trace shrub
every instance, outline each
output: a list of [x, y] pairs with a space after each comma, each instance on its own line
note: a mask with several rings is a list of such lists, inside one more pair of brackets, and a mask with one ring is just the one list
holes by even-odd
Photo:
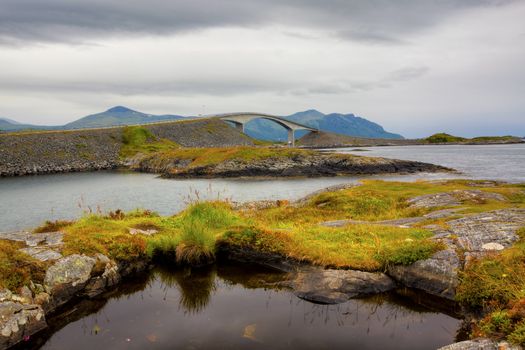
[[191, 217], [183, 221], [182, 232], [179, 243], [176, 248], [176, 256], [177, 262], [195, 265], [201, 265], [206, 264], [214, 260], [215, 256], [215, 236], [209, 225], [204, 221], [199, 220], [198, 218]]

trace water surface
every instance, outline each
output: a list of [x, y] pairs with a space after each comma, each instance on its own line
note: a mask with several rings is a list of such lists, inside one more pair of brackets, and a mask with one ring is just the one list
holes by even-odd
[[291, 292], [264, 285], [283, 279], [281, 274], [260, 268], [225, 265], [204, 270], [183, 270], [173, 271], [158, 269], [149, 278], [132, 286], [126, 284], [120, 288], [128, 291], [100, 303], [92, 302], [94, 309], [86, 311], [74, 321], [53, 330], [55, 333], [36, 340], [37, 344], [32, 347], [48, 350], [137, 349], [405, 349], [434, 349], [454, 341], [460, 321], [443, 313], [422, 307], [393, 294], [353, 300], [339, 305], [319, 305], [298, 299]]
[[[399, 146], [371, 147], [355, 148], [345, 148], [337, 149], [338, 152], [369, 156], [376, 156], [426, 162], [436, 164], [453, 168], [464, 173], [464, 177], [479, 179], [489, 179], [513, 182], [525, 182], [525, 144], [510, 144], [506, 145], [441, 145]], [[361, 150], [367, 150], [365, 153]], [[361, 151], [353, 151], [357, 149]]]

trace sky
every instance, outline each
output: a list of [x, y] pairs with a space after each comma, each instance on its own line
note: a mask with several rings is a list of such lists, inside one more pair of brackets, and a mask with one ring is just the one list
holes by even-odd
[[525, 135], [525, 0], [158, 0], [0, 0], [0, 116], [26, 123], [58, 125], [119, 105], [154, 114], [206, 115], [217, 113], [249, 111], [284, 115], [315, 108], [324, 113], [353, 113], [381, 124], [386, 130], [410, 137], [422, 137], [442, 131], [464, 136], [493, 135]]

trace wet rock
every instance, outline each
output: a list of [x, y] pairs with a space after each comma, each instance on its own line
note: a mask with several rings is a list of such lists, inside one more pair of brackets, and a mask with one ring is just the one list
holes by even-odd
[[[95, 276], [91, 278], [85, 287], [83, 293], [84, 294], [90, 297], [93, 297], [100, 294], [105, 291], [109, 288], [115, 285], [120, 281], [121, 277], [119, 273], [119, 268], [117, 264], [104, 255], [100, 254], [97, 254], [95, 267], [92, 273]], [[103, 269], [100, 273], [97, 271], [100, 267], [101, 265]]]
[[372, 273], [350, 270], [327, 270], [313, 268], [301, 270], [294, 275], [290, 284], [294, 291], [294, 294], [303, 299], [314, 302], [326, 304], [335, 304], [345, 302], [351, 298], [361, 295], [385, 292], [394, 288], [395, 284], [389, 277], [381, 273]]
[[407, 266], [398, 265], [388, 268], [388, 275], [395, 279], [395, 280], [408, 287], [419, 289], [431, 294], [448, 299], [453, 300], [455, 296], [455, 291], [458, 284], [458, 271], [460, 268], [460, 260], [454, 248], [449, 248], [435, 253], [431, 258], [425, 260], [421, 260]]
[[65, 303], [83, 289], [90, 278], [92, 270], [95, 264], [96, 260], [88, 256], [75, 254], [70, 256], [65, 257], [59, 260], [46, 271], [44, 283], [45, 289], [52, 297], [53, 307], [57, 307]]
[[452, 344], [440, 348], [437, 350], [519, 350], [523, 347], [512, 345], [504, 341], [498, 342], [488, 339], [482, 338], [477, 339], [464, 341]]
[[44, 312], [39, 305], [25, 305], [11, 301], [5, 301], [0, 303], [0, 349], [5, 349], [18, 343], [26, 337], [28, 337], [43, 329], [47, 326], [45, 319]]

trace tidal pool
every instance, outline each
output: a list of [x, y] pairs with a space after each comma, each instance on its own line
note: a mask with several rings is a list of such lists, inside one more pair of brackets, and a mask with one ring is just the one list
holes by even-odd
[[65, 309], [62, 313], [49, 320], [50, 328], [47, 332], [34, 337], [19, 347], [26, 349], [66, 350], [97, 349], [324, 349], [434, 349], [454, 341], [461, 321], [449, 313], [426, 307], [397, 293], [393, 293], [352, 300], [338, 305], [318, 305], [299, 299], [286, 289], [279, 288], [277, 283], [287, 277], [282, 273], [256, 266], [222, 263], [205, 269], [178, 269], [156, 268], [150, 273], [121, 285], [114, 291], [94, 300], [86, 300]]

